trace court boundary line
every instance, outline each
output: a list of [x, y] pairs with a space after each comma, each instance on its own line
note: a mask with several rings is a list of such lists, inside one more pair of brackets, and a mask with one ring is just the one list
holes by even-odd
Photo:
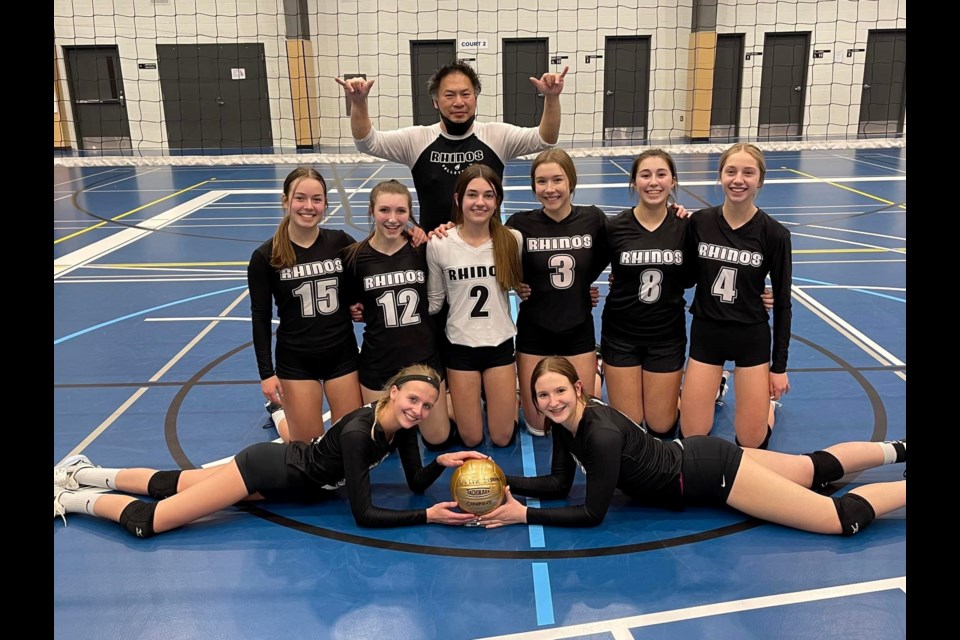
[[608, 633], [618, 640], [633, 640], [634, 636], [630, 630], [643, 627], [774, 607], [790, 605], [891, 590], [899, 590], [906, 594], [906, 576], [893, 578], [742, 599], [595, 622], [483, 638], [478, 640], [552, 640], [571, 639], [582, 635]]

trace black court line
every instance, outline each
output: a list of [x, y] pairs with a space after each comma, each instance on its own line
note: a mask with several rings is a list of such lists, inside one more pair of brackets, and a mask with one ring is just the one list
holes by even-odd
[[[722, 537], [749, 530], [769, 523], [749, 517], [742, 522], [702, 532], [660, 540], [623, 545], [585, 549], [509, 551], [505, 550], [457, 549], [392, 541], [337, 531], [291, 519], [255, 505], [241, 504], [238, 508], [263, 520], [315, 536], [373, 548], [426, 555], [486, 559], [558, 559], [598, 557], [638, 553], [686, 545]], [[240, 345], [208, 363], [182, 385], [168, 407], [164, 427], [167, 446], [176, 463], [183, 469], [198, 469], [182, 449], [177, 432], [177, 417], [184, 400], [194, 386], [198, 385], [203, 377], [221, 363], [252, 345], [252, 341]], [[872, 441], [880, 441], [885, 438], [887, 429], [887, 414], [880, 395], [862, 373], [837, 355], [805, 338], [792, 334], [791, 338], [811, 347], [837, 363], [842, 371], [846, 371], [860, 384], [870, 401], [874, 416]], [[830, 486], [824, 493], [829, 496], [847, 484]], [[848, 474], [854, 480], [860, 473]]]

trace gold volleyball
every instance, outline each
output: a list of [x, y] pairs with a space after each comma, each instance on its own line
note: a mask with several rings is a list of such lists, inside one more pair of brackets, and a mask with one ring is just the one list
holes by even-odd
[[478, 515], [483, 515], [495, 509], [503, 502], [506, 479], [502, 469], [491, 459], [467, 459], [463, 465], [454, 470], [450, 485], [451, 493], [461, 510]]

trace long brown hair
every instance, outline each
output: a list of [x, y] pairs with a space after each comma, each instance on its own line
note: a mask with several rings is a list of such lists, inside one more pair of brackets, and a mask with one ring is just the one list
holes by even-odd
[[407, 187], [395, 179], [390, 179], [377, 184], [370, 192], [368, 212], [371, 218], [372, 224], [371, 230], [365, 238], [347, 247], [345, 255], [345, 263], [352, 268], [355, 264], [357, 256], [362, 248], [367, 245], [375, 234], [376, 228], [374, 213], [377, 198], [383, 194], [391, 194], [402, 195], [406, 197], [410, 219], [413, 219], [413, 209], [411, 193]]
[[327, 185], [321, 174], [311, 167], [298, 167], [289, 173], [284, 182], [282, 201], [285, 205], [284, 215], [273, 237], [270, 264], [275, 269], [290, 267], [296, 264], [296, 256], [290, 240], [289, 233], [290, 218], [289, 213], [289, 201], [297, 185], [304, 179], [313, 179], [318, 181], [323, 188], [324, 200], [324, 208], [326, 208]]
[[514, 236], [501, 220], [501, 208], [504, 198], [504, 192], [501, 179], [495, 171], [482, 164], [473, 164], [460, 173], [454, 188], [454, 199], [451, 214], [451, 221], [461, 227], [464, 221], [462, 205], [469, 183], [475, 179], [482, 179], [492, 187], [496, 195], [497, 206], [489, 222], [489, 228], [492, 240], [497, 282], [504, 291], [518, 288], [522, 281], [522, 268], [519, 247]]
[[[540, 378], [549, 373], [556, 373], [565, 377], [573, 389], [580, 378], [575, 367], [567, 358], [560, 356], [547, 356], [540, 360], [535, 367], [531, 375], [530, 388], [531, 393], [537, 413], [543, 415], [537, 400], [536, 383]], [[590, 397], [584, 392], [581, 384], [581, 389], [577, 396], [579, 401], [586, 405]], [[544, 425], [546, 432], [555, 423], [545, 416]]]

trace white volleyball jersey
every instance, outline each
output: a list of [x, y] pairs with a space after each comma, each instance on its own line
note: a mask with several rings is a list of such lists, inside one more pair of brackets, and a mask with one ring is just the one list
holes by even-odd
[[[446, 300], [450, 307], [446, 327], [446, 335], [450, 343], [469, 347], [496, 346], [516, 336], [516, 327], [512, 317], [508, 292], [502, 289], [496, 279], [492, 239], [477, 248], [467, 243], [460, 237], [459, 228], [449, 229], [447, 238], [433, 238], [427, 243], [428, 287], [431, 314], [437, 312]], [[517, 243], [518, 254], [522, 245], [522, 236], [517, 230], [510, 230]]]

